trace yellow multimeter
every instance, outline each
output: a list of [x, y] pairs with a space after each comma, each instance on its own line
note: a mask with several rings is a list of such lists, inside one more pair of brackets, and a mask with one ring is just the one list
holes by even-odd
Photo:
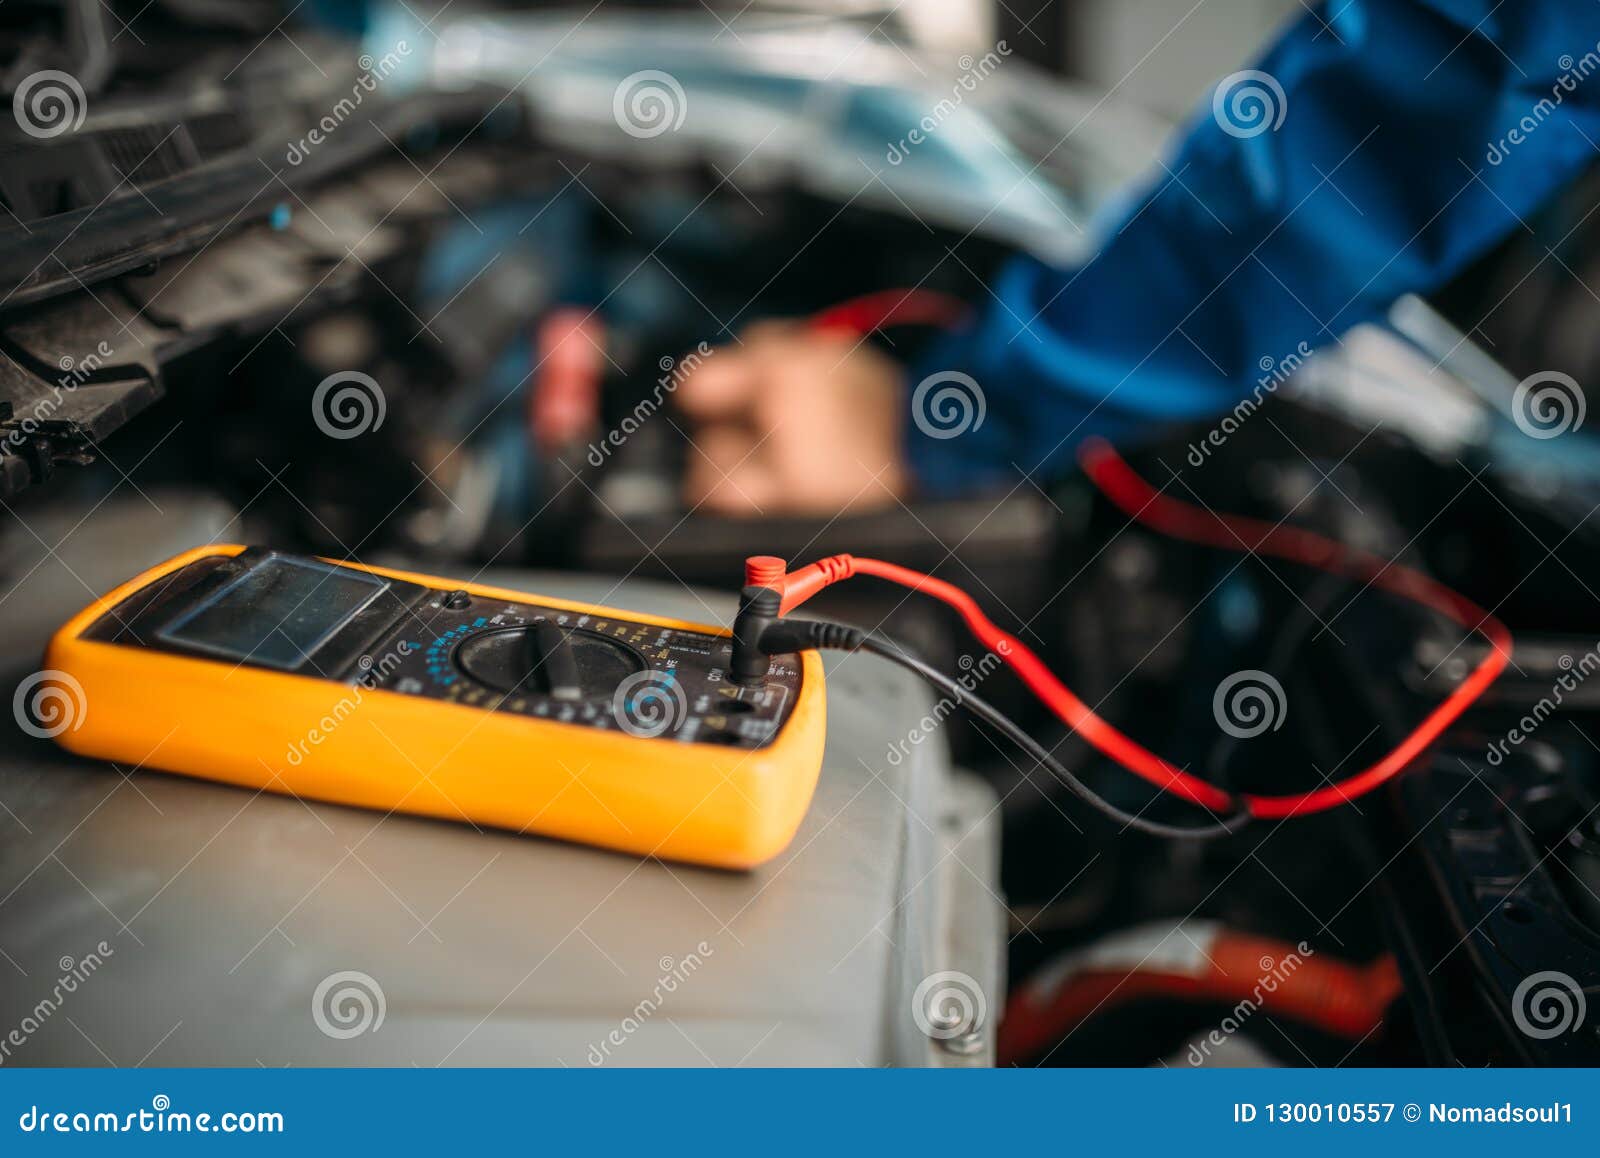
[[731, 637], [721, 629], [422, 575], [231, 545], [213, 545], [187, 552], [127, 582], [74, 617], [51, 639], [45, 664], [81, 686], [82, 709], [56, 739], [79, 754], [310, 798], [549, 835], [640, 854], [733, 868], [756, 866], [788, 846], [808, 806], [821, 766], [825, 721], [823, 672], [815, 651], [773, 657], [766, 680], [746, 687], [728, 677]]

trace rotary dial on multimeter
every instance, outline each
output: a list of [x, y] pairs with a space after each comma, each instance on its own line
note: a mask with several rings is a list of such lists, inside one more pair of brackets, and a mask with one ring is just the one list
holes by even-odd
[[721, 629], [424, 576], [243, 547], [200, 548], [147, 572], [80, 613], [55, 635], [46, 662], [80, 683], [89, 704], [80, 727], [57, 740], [84, 754], [321, 799], [547, 833], [651, 855], [739, 867], [760, 863], [788, 844], [810, 798], [820, 766], [823, 729], [822, 674], [814, 652], [775, 656], [761, 681], [743, 685], [729, 676], [732, 641]]
[[[559, 721], [736, 747], [757, 748], [773, 735], [781, 723], [785, 703], [798, 681], [798, 666], [779, 660], [764, 686], [743, 687], [725, 677], [731, 645], [727, 638], [608, 616], [564, 611], [535, 604], [483, 601], [459, 591], [430, 593], [411, 624], [402, 623], [390, 638], [376, 644], [365, 657], [377, 674], [374, 687]], [[384, 662], [403, 652], [397, 664]]]

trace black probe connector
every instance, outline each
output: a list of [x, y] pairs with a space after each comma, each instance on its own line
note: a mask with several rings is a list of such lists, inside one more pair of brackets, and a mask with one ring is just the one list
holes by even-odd
[[821, 621], [788, 619], [781, 615], [781, 596], [775, 589], [761, 586], [748, 586], [742, 589], [739, 608], [733, 628], [733, 648], [729, 668], [735, 682], [745, 686], [760, 686], [768, 676], [770, 656], [812, 649], [856, 650], [866, 641], [868, 633], [848, 625]]

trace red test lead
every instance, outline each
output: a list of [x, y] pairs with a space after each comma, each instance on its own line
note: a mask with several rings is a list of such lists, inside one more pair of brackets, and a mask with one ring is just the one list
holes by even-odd
[[770, 556], [753, 556], [746, 563], [746, 587], [768, 589], [777, 596], [776, 616], [785, 616], [825, 587], [856, 575], [871, 575], [937, 599], [958, 611], [972, 635], [1009, 665], [1034, 694], [1077, 734], [1111, 760], [1163, 790], [1218, 814], [1241, 809], [1258, 819], [1276, 819], [1324, 811], [1366, 795], [1401, 772], [1474, 702], [1503, 671], [1513, 647], [1510, 633], [1500, 621], [1464, 597], [1411, 567], [1342, 545], [1312, 532], [1245, 517], [1219, 514], [1160, 493], [1133, 470], [1109, 444], [1097, 439], [1085, 443], [1078, 457], [1089, 478], [1123, 513], [1152, 529], [1191, 542], [1217, 548], [1272, 556], [1348, 578], [1414, 601], [1485, 637], [1491, 648], [1467, 678], [1382, 759], [1350, 777], [1310, 792], [1282, 795], [1232, 794], [1174, 765], [1113, 726], [1063, 684], [1028, 646], [993, 623], [968, 593], [938, 578], [884, 561], [845, 554], [833, 555], [789, 573], [783, 560]]

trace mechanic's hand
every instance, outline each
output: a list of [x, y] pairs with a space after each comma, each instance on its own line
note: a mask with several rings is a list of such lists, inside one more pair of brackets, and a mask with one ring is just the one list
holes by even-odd
[[825, 514], [890, 504], [906, 492], [908, 481], [901, 438], [904, 410], [901, 368], [881, 352], [852, 336], [824, 334], [792, 322], [764, 322], [748, 328], [740, 343], [722, 347], [695, 367], [676, 391], [677, 405], [689, 419], [693, 444], [685, 484], [687, 502], [718, 512], [736, 514]]

